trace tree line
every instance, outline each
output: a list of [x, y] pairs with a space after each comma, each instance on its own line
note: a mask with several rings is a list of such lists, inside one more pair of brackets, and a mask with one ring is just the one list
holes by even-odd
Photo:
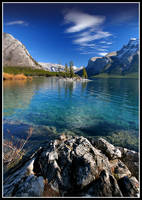
[[[69, 62], [69, 68], [67, 64], [65, 64], [65, 71], [60, 71], [60, 65], [58, 68], [58, 72], [52, 72], [45, 70], [41, 68], [42, 69], [36, 69], [31, 67], [11, 66], [4, 66], [3, 68], [3, 72], [16, 75], [17, 74], [24, 74], [26, 76], [50, 76], [67, 77], [71, 78], [79, 76], [78, 75], [74, 73], [74, 71], [73, 66], [74, 66], [72, 61]], [[83, 78], [88, 78], [87, 73], [85, 67], [83, 67], [82, 79]]]
[[[73, 67], [74, 65], [73, 66], [73, 61], [70, 61], [69, 64], [69, 68], [67, 63], [66, 62], [65, 67], [65, 73], [66, 77], [68, 77], [73, 78], [75, 75]], [[86, 78], [87, 80], [88, 77], [85, 67], [83, 66], [82, 78]]]

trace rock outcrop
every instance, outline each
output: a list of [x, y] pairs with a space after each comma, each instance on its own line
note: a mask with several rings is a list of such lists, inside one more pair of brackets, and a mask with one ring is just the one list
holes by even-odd
[[41, 67], [31, 56], [25, 47], [19, 40], [15, 39], [12, 35], [5, 33], [3, 35], [3, 66], [9, 66], [28, 67], [41, 68]]
[[[4, 178], [3, 193], [5, 197], [50, 197], [81, 196], [88, 197], [86, 196], [97, 197], [137, 197], [139, 194], [139, 183], [131, 170], [131, 166], [128, 167], [122, 160], [124, 155], [123, 148], [116, 147], [101, 138], [97, 139], [85, 138], [82, 136], [70, 136], [62, 135], [53, 140], [45, 142], [44, 146], [40, 147], [36, 152], [25, 155], [21, 161], [14, 167], [10, 169], [6, 177]], [[128, 156], [129, 162], [133, 162], [134, 156], [138, 163], [138, 152], [133, 152], [129, 158]]]

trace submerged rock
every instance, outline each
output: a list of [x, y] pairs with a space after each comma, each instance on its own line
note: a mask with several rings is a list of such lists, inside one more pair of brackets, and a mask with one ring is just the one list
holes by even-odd
[[[47, 142], [35, 152], [30, 155], [26, 156], [12, 169], [10, 169], [8, 174], [4, 181], [3, 193], [5, 197], [40, 197], [75, 196], [111, 197], [117, 197], [128, 196], [133, 197], [138, 195], [139, 189], [137, 178], [131, 176], [131, 172], [125, 164], [121, 160], [122, 154], [120, 150], [101, 138], [94, 141], [94, 145], [86, 138], [82, 136], [61, 135], [55, 139]], [[127, 190], [124, 192], [124, 187]]]

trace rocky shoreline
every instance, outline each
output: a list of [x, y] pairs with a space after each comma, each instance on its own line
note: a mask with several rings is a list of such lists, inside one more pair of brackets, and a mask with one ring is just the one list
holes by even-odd
[[61, 77], [63, 78], [58, 79], [61, 80], [63, 80], [69, 82], [79, 81], [82, 82], [87, 82], [92, 81], [92, 80], [79, 77], [67, 78], [69, 77], [65, 78]]
[[9, 170], [3, 181], [3, 196], [6, 197], [66, 197], [64, 196], [73, 197], [139, 197], [139, 153], [125, 148], [115, 146], [109, 143], [101, 137], [96, 139], [88, 137], [66, 135], [62, 134], [54, 139], [45, 141], [43, 145], [38, 149], [27, 153], [17, 165]]

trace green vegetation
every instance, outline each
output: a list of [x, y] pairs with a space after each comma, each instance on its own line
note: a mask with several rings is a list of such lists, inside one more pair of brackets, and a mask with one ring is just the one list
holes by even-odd
[[138, 80], [138, 73], [131, 73], [124, 75], [112, 74], [104, 73], [100, 73], [100, 74], [90, 77], [93, 78], [137, 78]]
[[83, 71], [82, 78], [83, 78], [87, 79], [88, 77], [85, 67], [83, 67]]
[[70, 66], [70, 78], [73, 78], [75, 76], [73, 68], [73, 62], [71, 60], [69, 64]]
[[65, 64], [65, 76], [68, 77], [69, 77], [69, 69], [67, 64]]
[[9, 67], [7, 66], [3, 68], [3, 72], [11, 74], [21, 74], [21, 73], [25, 75], [26, 76], [48, 76], [46, 77], [51, 76], [61, 76], [65, 77], [65, 72], [51, 72], [41, 69], [37, 69], [29, 67], [11, 67], [11, 66]]

